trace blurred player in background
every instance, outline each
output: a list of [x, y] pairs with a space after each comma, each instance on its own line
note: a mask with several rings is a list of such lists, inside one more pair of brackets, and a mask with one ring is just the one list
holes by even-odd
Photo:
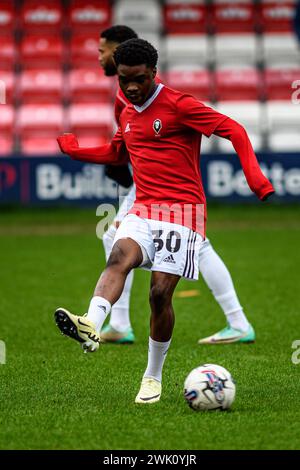
[[[228, 326], [211, 336], [199, 340], [199, 344], [212, 344], [240, 342], [255, 342], [255, 333], [248, 321], [237, 297], [230, 273], [224, 263], [211, 245], [210, 241], [206, 237], [200, 257], [199, 269], [202, 276], [226, 316]], [[135, 339], [131, 325], [129, 308], [130, 304], [130, 295], [133, 279], [133, 271], [130, 271], [125, 284], [123, 294], [112, 308], [109, 324], [101, 331], [101, 339], [106, 342], [121, 343], [133, 343]], [[117, 72], [113, 57], [114, 52], [118, 45], [129, 39], [137, 38], [137, 34], [129, 27], [122, 25], [117, 25], [109, 28], [101, 33], [99, 45], [99, 62], [107, 76], [115, 76]], [[103, 242], [107, 260], [109, 256], [118, 225], [124, 218], [135, 199], [135, 187], [133, 186], [120, 208], [114, 222], [103, 236]], [[118, 124], [121, 112], [130, 103], [120, 88], [115, 98], [115, 117]], [[128, 168], [124, 166], [120, 167], [110, 166], [108, 170], [121, 174], [124, 170], [128, 173]], [[156, 76], [156, 83], [161, 82]]]
[[[110, 144], [94, 148], [80, 148], [74, 134], [66, 134], [58, 139], [62, 151], [76, 160], [102, 164], [122, 164], [130, 156], [136, 188], [136, 198], [132, 207], [121, 223], [114, 238], [113, 247], [105, 268], [98, 282], [86, 316], [77, 316], [62, 308], [56, 309], [55, 318], [57, 325], [62, 332], [81, 343], [86, 351], [94, 351], [99, 348], [101, 328], [113, 305], [121, 295], [128, 273], [136, 267], [146, 267], [152, 270], [150, 292], [151, 317], [148, 356], [148, 363], [135, 402], [145, 404], [159, 401], [161, 394], [162, 369], [171, 340], [174, 323], [172, 300], [173, 293], [180, 278], [198, 279], [199, 254], [204, 248], [205, 233], [206, 205], [199, 165], [202, 133], [208, 137], [213, 134], [230, 140], [239, 158], [249, 186], [260, 200], [264, 200], [275, 191], [271, 184], [261, 171], [245, 129], [235, 121], [203, 104], [190, 95], [184, 94], [155, 82], [158, 53], [151, 44], [141, 39], [132, 39], [120, 45], [114, 54], [120, 85], [130, 104], [123, 109], [119, 121], [119, 128]], [[154, 231], [159, 232], [160, 248], [155, 247]], [[185, 208], [189, 208], [190, 217], [185, 217]], [[203, 220], [197, 217], [200, 209]], [[165, 212], [158, 208], [167, 208]]]
[[[135, 339], [130, 320], [130, 296], [134, 275], [133, 270], [128, 275], [125, 283], [122, 295], [112, 308], [110, 322], [101, 332], [101, 337], [102, 341], [125, 344], [128, 343], [133, 343]], [[130, 28], [124, 25], [117, 25], [102, 31], [99, 42], [99, 59], [100, 65], [103, 69], [106, 76], [116, 76], [117, 72], [113, 57], [114, 52], [118, 45], [130, 39], [137, 38], [137, 34]], [[106, 258], [108, 260], [112, 247], [117, 228], [125, 216], [135, 200], [135, 188], [131, 177], [131, 189], [121, 205], [113, 222], [103, 236], [103, 242]], [[128, 164], [120, 167], [111, 165], [106, 165], [106, 175], [122, 185], [121, 177], [124, 170], [128, 175], [129, 169]], [[123, 109], [128, 103], [128, 101], [119, 88], [115, 101], [114, 111], [117, 124], [119, 124], [119, 118]], [[114, 177], [117, 173], [118, 179]]]

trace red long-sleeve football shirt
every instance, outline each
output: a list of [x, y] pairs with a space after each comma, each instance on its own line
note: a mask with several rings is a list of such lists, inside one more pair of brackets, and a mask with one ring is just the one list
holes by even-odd
[[139, 213], [141, 206], [145, 207], [149, 218], [161, 218], [161, 214], [151, 211], [153, 205], [177, 206], [184, 210], [185, 205], [192, 208], [192, 219], [187, 221], [182, 220], [182, 224], [205, 236], [205, 223], [200, 223], [196, 216], [197, 209], [202, 205], [204, 217], [206, 220], [206, 202], [199, 167], [201, 137], [203, 133], [208, 137], [213, 133], [224, 138], [230, 139], [238, 155], [249, 186], [254, 193], [262, 200], [275, 190], [260, 168], [246, 132], [242, 126], [228, 117], [199, 102], [193, 97], [159, 84], [150, 99], [140, 107], [130, 104], [124, 108], [120, 116], [120, 126], [111, 143], [100, 147], [88, 149], [79, 148], [76, 138], [71, 135], [60, 137], [59, 142], [63, 151], [75, 159], [96, 163], [110, 163], [117, 164], [124, 163], [127, 154], [124, 150], [124, 144], [128, 151], [133, 169], [133, 176], [136, 187], [136, 201], [130, 213]]

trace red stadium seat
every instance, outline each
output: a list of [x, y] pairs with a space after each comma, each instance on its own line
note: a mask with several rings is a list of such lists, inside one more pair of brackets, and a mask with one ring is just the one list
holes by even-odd
[[265, 66], [265, 67], [270, 68], [280, 68], [300, 67], [300, 59], [299, 46], [296, 34], [292, 33], [278, 32], [276, 33], [269, 33], [262, 35], [262, 54]]
[[14, 140], [11, 134], [6, 136], [1, 133], [0, 138], [0, 157], [5, 157], [7, 156], [13, 152]]
[[261, 95], [261, 91], [260, 87], [261, 81], [259, 72], [254, 68], [248, 68], [240, 69], [236, 68], [230, 69], [224, 68], [215, 72], [215, 98], [219, 101], [237, 101], [241, 100], [245, 101], [254, 100], [259, 100]]
[[0, 34], [0, 66], [3, 71], [3, 69], [8, 70], [12, 70], [14, 66], [16, 59], [16, 49], [14, 40], [12, 36], [1, 36]]
[[231, 34], [225, 33], [215, 35], [214, 48], [214, 59], [216, 67], [225, 66], [231, 66], [240, 67], [248, 66], [255, 67], [258, 57], [258, 43], [256, 34], [240, 33], [242, 34]]
[[25, 132], [29, 130], [41, 129], [43, 130], [54, 129], [58, 131], [62, 130], [63, 126], [63, 110], [62, 106], [49, 104], [47, 105], [37, 105], [29, 104], [21, 106], [19, 113], [19, 119], [18, 124], [21, 130]]
[[[300, 106], [295, 104], [291, 101], [281, 101], [268, 101], [266, 104], [266, 114], [265, 118], [267, 123], [268, 135], [268, 144], [271, 151], [276, 152], [299, 152], [300, 148], [300, 135], [299, 131], [300, 115]], [[295, 176], [296, 180], [297, 176]]]
[[65, 124], [64, 119], [64, 112], [62, 106], [52, 105], [25, 105], [20, 108], [18, 123], [18, 129], [20, 138], [21, 150], [24, 154], [33, 154], [31, 155], [57, 153], [58, 149], [56, 142], [56, 139], [59, 134], [63, 132]]
[[107, 139], [111, 137], [112, 132], [113, 118], [113, 113], [112, 108], [110, 105], [95, 103], [97, 104], [75, 104], [70, 106], [69, 113], [69, 120], [71, 131], [75, 133], [76, 135], [81, 136], [93, 135], [95, 133]]
[[99, 70], [83, 69], [76, 69], [70, 72], [69, 77], [69, 90], [70, 98], [73, 103], [82, 103], [111, 102], [112, 100], [111, 92], [112, 88], [111, 79], [105, 76], [99, 66]]
[[276, 69], [269, 69], [265, 70], [264, 75], [265, 88], [266, 98], [269, 100], [291, 100], [291, 98], [293, 91], [292, 85], [296, 80], [300, 81], [300, 68], [283, 69], [282, 68]]
[[21, 15], [21, 24], [23, 29], [30, 34], [42, 34], [49, 33], [56, 34], [62, 25], [63, 17], [62, 2], [58, 0], [26, 0], [23, 4]]
[[108, 139], [104, 136], [100, 135], [97, 135], [90, 133], [86, 129], [83, 133], [79, 131], [79, 134], [77, 134], [79, 143], [81, 147], [95, 147], [104, 145], [108, 143]]
[[4, 71], [0, 70], [0, 103], [5, 103], [10, 104], [13, 102], [15, 87], [15, 75], [13, 72], [4, 70]]
[[162, 27], [162, 10], [161, 6], [162, 2], [158, 0], [118, 0], [114, 2], [113, 22], [114, 24], [127, 25], [136, 30], [144, 37], [144, 34], [152, 33], [156, 34], [160, 32]]
[[168, 67], [176, 68], [179, 66], [185, 65], [189, 67], [191, 66], [195, 68], [200, 67], [205, 67], [212, 57], [211, 50], [211, 40], [208, 35], [202, 34], [185, 35], [179, 34], [166, 35], [165, 46], [165, 50], [166, 60], [168, 64]]
[[2, 0], [0, 6], [0, 33], [1, 35], [6, 34], [12, 34], [10, 33], [14, 30], [15, 24], [15, 15], [14, 6], [12, 1]]
[[111, 19], [111, 11], [110, 2], [106, 0], [99, 1], [95, 0], [85, 1], [87, 0], [72, 0], [69, 11], [69, 23], [71, 28], [76, 34], [81, 31], [82, 32], [94, 32], [98, 34], [102, 30], [106, 29], [110, 25]]
[[97, 34], [83, 35], [73, 35], [71, 42], [70, 50], [71, 54], [71, 64], [72, 68], [99, 68], [98, 58], [99, 38], [99, 31]]
[[183, 92], [191, 94], [200, 100], [209, 101], [211, 96], [211, 74], [207, 70], [204, 69], [200, 70], [170, 70], [165, 76], [165, 81], [168, 86]]
[[[264, 106], [259, 101], [227, 101], [223, 102], [219, 101], [217, 105], [217, 110], [221, 113], [235, 120], [245, 127], [250, 139], [252, 145], [255, 151], [258, 151], [262, 149], [263, 141], [263, 133], [265, 122]], [[217, 143], [218, 149], [222, 152], [228, 153], [228, 152], [232, 153], [233, 151], [232, 143], [226, 139], [217, 139]]]
[[263, 32], [293, 32], [293, 26], [292, 21], [295, 14], [295, 1], [291, 0], [283, 0], [279, 2], [273, 1], [267, 1], [261, 2], [259, 9], [259, 16], [260, 26]]
[[52, 68], [56, 68], [60, 69], [62, 65], [64, 57], [64, 46], [60, 37], [44, 36], [25, 36], [21, 44], [21, 62], [23, 66], [28, 69]]
[[60, 153], [56, 138], [57, 134], [53, 133], [53, 136], [43, 137], [34, 135], [33, 138], [29, 135], [22, 136], [20, 142], [20, 147], [22, 154], [29, 156], [36, 156], [51, 155]]
[[254, 2], [250, 1], [240, 1], [235, 2], [229, 1], [217, 1], [213, 3], [212, 12], [212, 26], [216, 33], [237, 33], [254, 32], [255, 28], [255, 21], [256, 17], [255, 12]]
[[167, 0], [164, 7], [164, 25], [165, 29], [168, 34], [190, 34], [205, 33], [207, 25], [207, 9], [203, 0], [196, 0], [183, 2], [181, 1]]
[[64, 84], [63, 73], [59, 70], [44, 69], [46, 70], [27, 70], [22, 73], [20, 77], [19, 88], [19, 97], [23, 103], [44, 103], [42, 104], [51, 103], [59, 104], [63, 97], [63, 92]]
[[4, 105], [6, 106], [1, 106], [0, 120], [0, 124], [1, 132], [5, 130], [12, 131], [12, 129], [14, 121], [14, 107], [9, 105]]
[[14, 121], [15, 123], [14, 114], [14, 110], [13, 106], [5, 105], [0, 105], [0, 156], [4, 156], [12, 152], [13, 148], [13, 141]]

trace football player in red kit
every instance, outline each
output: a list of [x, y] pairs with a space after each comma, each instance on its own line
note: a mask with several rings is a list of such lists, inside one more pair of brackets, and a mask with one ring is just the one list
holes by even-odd
[[[227, 326], [211, 336], [199, 340], [199, 344], [224, 344], [254, 342], [255, 338], [255, 333], [245, 314], [237, 296], [230, 273], [223, 261], [214, 249], [209, 239], [206, 237], [203, 243], [199, 259], [199, 271], [223, 311], [227, 321]], [[130, 295], [133, 279], [133, 270], [127, 277], [122, 295], [112, 307], [109, 322], [101, 331], [101, 341], [122, 344], [134, 342], [135, 338], [131, 325], [129, 307]], [[115, 25], [101, 32], [99, 43], [99, 63], [107, 76], [115, 76], [117, 72], [113, 57], [113, 53], [119, 45], [129, 39], [137, 38], [137, 34], [130, 27], [123, 25]], [[135, 199], [135, 185], [133, 185], [128, 194], [124, 199], [114, 220], [103, 236], [103, 243], [107, 260], [109, 258], [117, 228], [131, 207]], [[125, 186], [128, 179], [128, 169], [126, 165], [119, 166], [107, 165], [106, 174]], [[121, 112], [130, 103], [120, 87], [117, 92], [114, 106], [116, 122], [119, 123]], [[158, 85], [161, 81], [156, 74], [155, 81]]]
[[[62, 151], [77, 160], [101, 164], [123, 164], [129, 156], [133, 169], [133, 178], [136, 185], [136, 199], [133, 206], [117, 230], [112, 250], [105, 269], [98, 282], [86, 316], [75, 316], [63, 308], [56, 309], [55, 318], [57, 325], [63, 333], [82, 343], [85, 351], [96, 351], [100, 342], [99, 332], [112, 306], [120, 296], [128, 273], [134, 268], [146, 267], [152, 270], [150, 294], [151, 317], [148, 362], [139, 391], [135, 399], [136, 403], [154, 403], [160, 399], [161, 391], [162, 369], [171, 340], [174, 323], [172, 300], [173, 293], [180, 278], [197, 279], [199, 258], [205, 235], [206, 205], [199, 167], [199, 152], [202, 133], [208, 137], [213, 134], [230, 140], [239, 158], [249, 186], [260, 200], [264, 200], [275, 191], [271, 184], [261, 171], [245, 129], [236, 122], [199, 102], [191, 96], [155, 83], [157, 52], [148, 42], [141, 39], [132, 39], [120, 45], [114, 55], [120, 86], [130, 103], [121, 113], [119, 129], [110, 144], [95, 148], [80, 148], [75, 135], [67, 134], [58, 139]], [[161, 241], [158, 249], [156, 241], [158, 237]]]

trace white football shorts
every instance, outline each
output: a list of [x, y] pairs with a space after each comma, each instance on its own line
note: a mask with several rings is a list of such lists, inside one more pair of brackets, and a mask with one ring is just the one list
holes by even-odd
[[190, 280], [197, 280], [199, 272], [199, 254], [203, 240], [201, 235], [181, 225], [167, 222], [141, 218], [133, 214], [130, 214], [125, 217], [117, 230], [114, 240], [113, 245], [119, 240], [125, 238], [131, 238], [139, 244], [142, 250], [143, 256], [143, 261], [140, 267], [145, 269], [173, 274], [183, 277]]

